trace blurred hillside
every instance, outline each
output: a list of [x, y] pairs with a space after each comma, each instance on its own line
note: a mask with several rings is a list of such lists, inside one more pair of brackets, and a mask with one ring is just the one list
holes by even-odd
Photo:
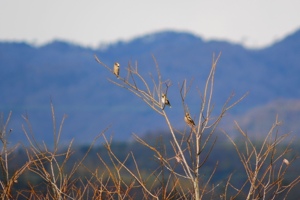
[[[6, 117], [9, 111], [14, 112], [9, 127], [13, 128], [12, 141], [25, 141], [20, 125], [25, 123], [21, 115], [28, 116], [33, 128], [33, 132], [38, 140], [43, 140], [47, 143], [52, 143], [52, 127], [50, 105], [51, 98], [55, 107], [58, 125], [64, 114], [68, 115], [63, 130], [62, 141], [67, 143], [73, 138], [78, 142], [84, 143], [89, 142], [102, 130], [111, 125], [108, 132], [114, 135], [115, 140], [129, 140], [133, 132], [139, 135], [158, 130], [167, 129], [164, 120], [150, 109], [139, 99], [126, 91], [111, 84], [106, 78], [115, 78], [93, 59], [94, 53], [106, 64], [110, 66], [117, 60], [121, 65], [121, 76], [126, 76], [124, 68], [129, 64], [138, 65], [140, 73], [146, 76], [150, 73], [155, 74], [155, 65], [152, 55], [156, 58], [164, 80], [170, 79], [173, 84], [167, 92], [173, 108], [167, 110], [173, 123], [177, 129], [184, 128], [183, 113], [178, 86], [185, 79], [189, 80], [194, 79], [192, 91], [202, 90], [206, 78], [210, 69], [213, 54], [217, 55], [222, 52], [217, 68], [215, 83], [215, 91], [213, 101], [216, 113], [233, 91], [236, 100], [249, 90], [249, 95], [238, 105], [230, 111], [226, 117], [224, 125], [227, 129], [233, 128], [232, 121], [236, 120], [253, 135], [261, 135], [257, 132], [267, 132], [277, 113], [284, 122], [288, 122], [284, 131], [292, 131], [296, 133], [300, 131], [298, 124], [300, 113], [299, 101], [300, 95], [299, 87], [300, 83], [300, 30], [265, 49], [247, 49], [240, 45], [222, 41], [205, 41], [200, 38], [188, 33], [168, 31], [146, 35], [127, 42], [121, 41], [99, 49], [89, 49], [61, 41], [55, 41], [40, 47], [35, 47], [25, 43], [16, 43], [0, 42], [0, 49], [0, 110]], [[199, 110], [200, 100], [198, 92], [189, 92], [187, 99], [192, 116], [196, 116]]]

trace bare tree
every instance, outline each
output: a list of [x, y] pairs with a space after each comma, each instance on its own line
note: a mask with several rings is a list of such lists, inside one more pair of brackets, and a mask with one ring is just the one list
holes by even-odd
[[11, 129], [7, 130], [8, 126], [12, 113], [13, 112], [9, 112], [9, 114], [4, 124], [1, 123], [4, 122], [3, 115], [1, 115], [0, 137], [0, 139], [2, 146], [0, 154], [0, 158], [1, 172], [4, 179], [0, 180], [0, 184], [2, 192], [0, 195], [1, 200], [2, 199], [9, 199], [13, 196], [11, 196], [12, 188], [14, 184], [18, 183], [18, 179], [23, 172], [27, 169], [31, 162], [29, 161], [21, 165], [18, 169], [14, 170], [11, 175], [9, 168], [10, 166], [9, 158], [12, 153], [17, 149], [18, 145], [12, 146], [14, 147], [9, 147], [8, 138], [9, 135], [12, 134], [13, 130]]
[[[200, 187], [200, 177], [199, 170], [204, 164], [208, 158], [215, 142], [209, 148], [208, 144], [220, 121], [226, 112], [244, 98], [244, 96], [232, 104], [229, 103], [233, 96], [232, 94], [225, 103], [218, 116], [211, 117], [213, 108], [212, 100], [214, 85], [214, 77], [218, 60], [219, 61], [220, 53], [217, 58], [213, 57], [211, 69], [203, 89], [203, 95], [199, 90], [200, 96], [200, 110], [198, 119], [196, 125], [189, 114], [188, 106], [185, 102], [190, 88], [186, 83], [185, 79], [180, 87], [180, 94], [185, 115], [183, 118], [191, 128], [188, 138], [185, 133], [181, 132], [179, 137], [176, 135], [175, 130], [170, 121], [168, 115], [165, 111], [165, 98], [171, 84], [170, 80], [163, 81], [160, 70], [154, 57], [153, 57], [156, 68], [157, 75], [154, 77], [150, 74], [151, 84], [146, 81], [146, 78], [141, 75], [138, 70], [138, 66], [132, 66], [129, 64], [126, 69], [127, 73], [126, 77], [120, 77], [116, 80], [107, 79], [112, 83], [133, 93], [140, 98], [151, 108], [156, 112], [164, 117], [173, 139], [171, 142], [174, 150], [175, 158], [184, 172], [183, 174], [179, 174], [172, 170], [170, 159], [164, 157], [154, 148], [137, 136], [135, 136], [137, 140], [154, 151], [165, 166], [174, 176], [183, 178], [190, 181], [193, 189], [192, 192], [194, 199], [202, 199], [207, 190], [212, 175], [203, 186], [203, 188]], [[95, 55], [95, 60], [113, 74], [113, 70], [105, 64], [101, 62], [99, 58]], [[210, 149], [206, 155], [203, 155], [203, 150], [208, 148]], [[209, 132], [205, 137], [204, 132]], [[164, 85], [166, 92], [162, 90]], [[185, 142], [180, 142], [185, 138]], [[154, 197], [150, 191], [149, 194]], [[138, 85], [138, 83], [142, 83], [142, 85]]]
[[277, 128], [281, 124], [277, 116], [275, 121], [266, 136], [261, 145], [257, 146], [253, 143], [247, 134], [240, 127], [237, 122], [235, 122], [237, 129], [244, 139], [244, 149], [239, 145], [224, 131], [225, 135], [227, 136], [234, 146], [246, 173], [247, 179], [242, 186], [235, 186], [230, 183], [230, 179], [228, 179], [226, 190], [224, 196], [226, 200], [228, 188], [232, 188], [237, 193], [232, 197], [231, 195], [230, 200], [242, 195], [246, 200], [255, 199], [275, 199], [279, 197], [283, 199], [286, 199], [289, 193], [300, 181], [300, 176], [295, 174], [295, 178], [287, 184], [284, 184], [286, 174], [290, 166], [297, 157], [295, 157], [290, 160], [286, 158], [291, 151], [290, 147], [292, 140], [288, 143], [284, 149], [277, 148], [279, 144], [283, 143], [290, 134], [279, 135]]

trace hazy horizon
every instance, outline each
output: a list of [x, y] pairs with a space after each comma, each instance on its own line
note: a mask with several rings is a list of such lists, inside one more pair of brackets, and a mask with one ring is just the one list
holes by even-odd
[[177, 1], [167, 1], [136, 2], [132, 0], [124, 1], [119, 1], [115, 0], [106, 2], [101, 2], [93, 0], [87, 2], [59, 1], [43, 2], [36, 0], [29, 0], [25, 2], [6, 1], [0, 0], [0, 6], [2, 10], [0, 13], [0, 22], [1, 28], [0, 37], [0, 41], [20, 41], [36, 45], [42, 45], [50, 42], [54, 40], [61, 40], [70, 42], [82, 46], [95, 48], [102, 44], [114, 43], [120, 41], [128, 41], [143, 35], [164, 30], [173, 30], [183, 32], [188, 32], [200, 37], [205, 40], [223, 40], [240, 44], [248, 48], [262, 48], [268, 46], [294, 32], [300, 28], [300, 19], [298, 9], [300, 6], [300, 2], [295, 0], [282, 1], [278, 0], [268, 1], [246, 1], [230, 0], [218, 2], [216, 1], [191, 1], [187, 2]]

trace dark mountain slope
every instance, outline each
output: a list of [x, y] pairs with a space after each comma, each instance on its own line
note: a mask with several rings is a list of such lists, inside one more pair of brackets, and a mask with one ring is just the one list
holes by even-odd
[[248, 91], [249, 95], [244, 101], [231, 111], [231, 115], [240, 115], [252, 109], [277, 99], [291, 98], [296, 99], [300, 97], [299, 83], [300, 63], [299, 55], [300, 43], [300, 36], [299, 31], [265, 49], [253, 50], [246, 49], [240, 45], [230, 43], [223, 41], [205, 41], [191, 34], [169, 31], [165, 31], [140, 37], [128, 42], [118, 42], [109, 46], [105, 49], [94, 50], [61, 41], [55, 41], [41, 47], [33, 47], [24, 43], [0, 43], [0, 67], [1, 89], [0, 109], [6, 115], [10, 110], [14, 111], [11, 123], [18, 137], [14, 137], [15, 140], [20, 140], [22, 119], [21, 115], [27, 114], [33, 124], [35, 134], [49, 143], [52, 139], [52, 125], [50, 113], [50, 98], [53, 101], [58, 119], [61, 119], [64, 113], [68, 115], [64, 129], [63, 142], [75, 137], [81, 142], [91, 141], [95, 135], [112, 123], [112, 127], [108, 132], [115, 134], [116, 139], [128, 139], [133, 131], [138, 134], [165, 128], [164, 120], [133, 95], [113, 85], [106, 78], [116, 78], [95, 62], [93, 55], [95, 54], [105, 63], [111, 67], [116, 60], [121, 64], [121, 77], [126, 75], [124, 68], [130, 62], [133, 66], [137, 63], [140, 73], [146, 76], [156, 73], [153, 55], [158, 63], [164, 80], [170, 79], [173, 84], [168, 93], [173, 108], [168, 110], [171, 120], [179, 129], [184, 127], [183, 116], [183, 111], [180, 100], [178, 85], [185, 79], [189, 80], [194, 78], [194, 84], [187, 98], [191, 113], [194, 117], [199, 110], [200, 100], [197, 88], [202, 92], [203, 87], [210, 68], [213, 55], [217, 55], [222, 52], [217, 68], [215, 83], [215, 92], [213, 101], [216, 111], [221, 107], [231, 93], [236, 92], [236, 99]]

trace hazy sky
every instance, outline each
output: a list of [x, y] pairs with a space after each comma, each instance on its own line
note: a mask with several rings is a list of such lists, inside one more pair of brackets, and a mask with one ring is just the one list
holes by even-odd
[[102, 43], [114, 42], [118, 40], [127, 40], [148, 33], [169, 29], [180, 31], [187, 31], [206, 39], [215, 39], [231, 41], [244, 44], [249, 47], [263, 47], [292, 33], [300, 28], [300, 0], [192, 0], [188, 1], [176, 0], [153, 0], [149, 1], [139, 0], [86, 0], [88, 1], [62, 0], [43, 1], [41, 0], [0, 0], [0, 41], [27, 41], [31, 43], [40, 44], [56, 39], [60, 39], [70, 41], [82, 45], [95, 47]]

